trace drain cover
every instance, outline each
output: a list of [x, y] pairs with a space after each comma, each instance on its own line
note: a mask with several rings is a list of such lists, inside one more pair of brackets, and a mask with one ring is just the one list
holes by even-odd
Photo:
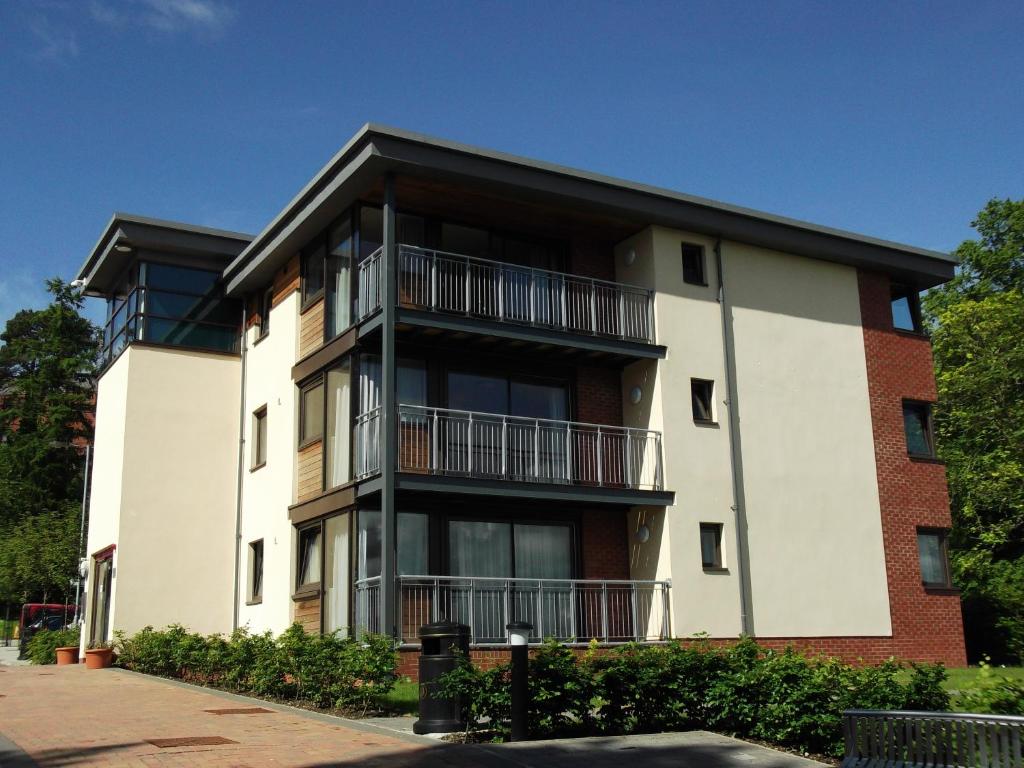
[[217, 715], [240, 715], [273, 713], [273, 711], [265, 708], [257, 707], [249, 708], [233, 708], [211, 709], [204, 710], [205, 712]]
[[196, 737], [189, 737], [154, 739], [145, 740], [157, 747], [162, 748], [193, 746], [208, 746], [230, 744], [237, 744], [238, 742], [219, 736], [200, 736]]

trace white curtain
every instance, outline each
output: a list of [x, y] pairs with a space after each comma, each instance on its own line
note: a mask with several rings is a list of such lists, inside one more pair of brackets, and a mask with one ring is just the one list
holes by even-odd
[[568, 526], [516, 524], [514, 530], [516, 573], [517, 578], [560, 579], [570, 579], [572, 575], [571, 568], [571, 532]]
[[351, 479], [351, 467], [350, 450], [352, 421], [350, 411], [351, 396], [350, 392], [351, 380], [349, 363], [347, 359], [341, 367], [328, 371], [327, 378], [327, 424], [326, 449], [327, 487], [333, 488]]
[[327, 634], [341, 629], [344, 635], [348, 633], [349, 623], [350, 568], [349, 563], [349, 515], [346, 513], [326, 519], [324, 527], [325, 532], [324, 607], [324, 630]]

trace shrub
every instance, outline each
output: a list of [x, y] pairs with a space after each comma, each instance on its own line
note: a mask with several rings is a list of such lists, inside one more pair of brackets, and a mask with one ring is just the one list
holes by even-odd
[[957, 708], [963, 711], [980, 714], [1024, 715], [1024, 682], [1001, 675], [996, 672], [986, 657], [980, 664], [979, 680], [975, 686], [959, 694], [957, 701]]
[[[531, 736], [542, 737], [589, 732], [628, 733], [698, 728], [733, 733], [808, 752], [841, 756], [841, 711], [852, 708], [948, 710], [949, 699], [942, 687], [946, 674], [940, 665], [913, 665], [907, 684], [900, 681], [902, 667], [892, 660], [876, 666], [854, 667], [834, 659], [807, 655], [790, 647], [782, 651], [766, 650], [750, 639], [743, 639], [729, 648], [714, 648], [707, 644], [626, 645], [600, 655], [593, 648], [580, 658], [552, 641], [541, 647], [530, 660], [530, 690], [529, 725]], [[443, 695], [460, 695], [469, 727], [507, 731], [511, 706], [509, 667], [480, 671], [464, 659], [455, 671], [441, 678]]]
[[80, 631], [78, 627], [68, 629], [54, 630], [41, 630], [32, 636], [27, 643], [26, 652], [31, 664], [56, 664], [56, 648], [61, 647], [78, 646], [80, 641]]
[[365, 711], [377, 706], [394, 685], [396, 661], [393, 643], [388, 638], [372, 637], [359, 641], [332, 635], [308, 635], [297, 623], [276, 639], [269, 632], [254, 636], [244, 629], [238, 629], [229, 636], [192, 634], [177, 624], [160, 631], [148, 626], [132, 636], [116, 633], [119, 666], [143, 673], [183, 679], [265, 697], [294, 699], [316, 706]]

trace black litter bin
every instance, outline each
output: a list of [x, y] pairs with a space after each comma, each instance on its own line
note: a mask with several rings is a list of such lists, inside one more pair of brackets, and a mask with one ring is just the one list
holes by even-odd
[[439, 696], [438, 680], [446, 673], [456, 669], [459, 653], [468, 655], [469, 639], [469, 626], [443, 620], [421, 626], [418, 634], [421, 641], [421, 654], [419, 660], [419, 718], [413, 725], [414, 732], [419, 734], [456, 732], [465, 729], [465, 723], [461, 718], [461, 702], [456, 698]]

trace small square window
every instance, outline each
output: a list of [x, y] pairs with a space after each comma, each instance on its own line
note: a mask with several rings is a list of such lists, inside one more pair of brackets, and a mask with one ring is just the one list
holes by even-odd
[[714, 400], [714, 382], [710, 380], [696, 379], [691, 379], [691, 397], [693, 417], [694, 421], [700, 423], [715, 423]]
[[707, 285], [705, 273], [705, 260], [704, 249], [702, 246], [685, 243], [681, 243], [682, 255], [683, 277], [684, 283], [703, 286]]
[[700, 541], [702, 564], [703, 569], [719, 569], [723, 567], [722, 550], [721, 543], [723, 525], [718, 523], [700, 523]]
[[948, 556], [947, 533], [941, 530], [933, 530], [919, 529], [917, 534], [918, 550], [922, 581], [925, 586], [939, 588], [952, 588]]
[[324, 420], [324, 389], [322, 379], [319, 380], [302, 388], [300, 402], [300, 425], [299, 443], [300, 447], [304, 446], [321, 439], [323, 432]]
[[919, 296], [917, 292], [910, 289], [894, 286], [891, 295], [892, 322], [895, 329], [921, 333], [922, 328]]
[[264, 406], [253, 413], [253, 422], [252, 437], [253, 445], [252, 468], [256, 469], [265, 465], [267, 460], [267, 407]]
[[908, 401], [903, 401], [903, 411], [906, 443], [908, 454], [913, 457], [924, 458], [935, 458], [931, 403]]
[[313, 526], [303, 529], [299, 532], [297, 566], [297, 588], [309, 587], [320, 583], [321, 559], [321, 528], [319, 523]]
[[249, 569], [248, 567], [249, 580], [248, 601], [251, 603], [261, 602], [262, 598], [263, 565], [264, 555], [264, 543], [262, 539], [254, 541], [249, 544]]

